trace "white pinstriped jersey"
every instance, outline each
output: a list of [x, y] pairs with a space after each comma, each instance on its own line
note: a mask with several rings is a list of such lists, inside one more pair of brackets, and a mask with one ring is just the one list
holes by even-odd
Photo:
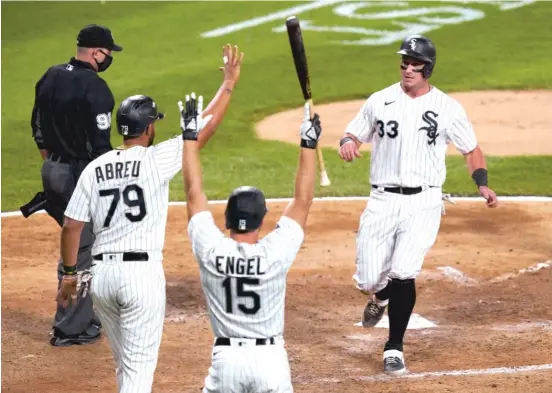
[[169, 182], [181, 169], [183, 141], [180, 135], [156, 145], [148, 147], [136, 146], [123, 150], [113, 150], [104, 154], [88, 164], [82, 173], [66, 210], [65, 215], [73, 219], [85, 222], [92, 220], [96, 237], [91, 254], [126, 252], [163, 252], [168, 206]]
[[199, 265], [202, 285], [210, 315], [213, 334], [217, 337], [244, 338], [266, 338], [283, 336], [286, 276], [300, 248], [304, 238], [304, 231], [297, 222], [285, 216], [281, 217], [276, 228], [255, 244], [238, 243], [232, 239], [227, 237], [218, 229], [210, 212], [205, 211], [195, 214], [190, 221], [188, 229], [194, 255]]
[[464, 109], [460, 103], [432, 85], [430, 92], [414, 99], [409, 97], [398, 82], [371, 95], [345, 130], [365, 143], [372, 142], [370, 177], [370, 183], [374, 185], [387, 186], [417, 187], [422, 185], [442, 186], [446, 178], [445, 156], [448, 143], [452, 142], [461, 153], [468, 153], [477, 147], [477, 141], [472, 126]]

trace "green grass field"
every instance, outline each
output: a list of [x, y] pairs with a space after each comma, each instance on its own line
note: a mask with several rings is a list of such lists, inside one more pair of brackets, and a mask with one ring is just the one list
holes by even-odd
[[[209, 101], [221, 82], [220, 66], [222, 45], [228, 42], [238, 45], [245, 54], [240, 81], [227, 116], [217, 134], [202, 153], [207, 195], [213, 199], [226, 198], [234, 187], [245, 183], [261, 187], [269, 197], [290, 196], [292, 189], [299, 147], [283, 143], [258, 141], [254, 135], [254, 122], [271, 113], [301, 105], [302, 100], [293, 66], [286, 33], [272, 33], [272, 28], [283, 25], [285, 18], [215, 38], [201, 38], [200, 33], [302, 4], [295, 2], [108, 2], [103, 5], [99, 2], [2, 2], [2, 211], [15, 210], [42, 188], [40, 177], [41, 158], [31, 137], [30, 121], [35, 83], [49, 66], [67, 61], [74, 54], [76, 34], [87, 23], [98, 23], [108, 25], [124, 51], [116, 54], [112, 67], [102, 76], [109, 84], [116, 98], [116, 109], [122, 99], [133, 94], [151, 95], [168, 116], [159, 124], [157, 142], [180, 132], [177, 101], [193, 90]], [[437, 43], [438, 63], [432, 82], [447, 92], [495, 88], [552, 88], [552, 54], [549, 49], [552, 38], [552, 3], [539, 2], [503, 12], [494, 4], [445, 3], [485, 11], [485, 18], [468, 22], [443, 26], [427, 33]], [[399, 42], [378, 46], [342, 45], [333, 41], [358, 38], [357, 34], [304, 31], [312, 79], [312, 89], [317, 103], [363, 97], [396, 81], [399, 75], [395, 55]], [[488, 159], [491, 185], [501, 195], [552, 195], [552, 156], [510, 158], [492, 157]], [[369, 155], [351, 165], [341, 161], [334, 150], [325, 151], [326, 164], [332, 177], [332, 187], [315, 191], [317, 196], [342, 195], [367, 195]], [[347, 19], [332, 12], [334, 5], [298, 14], [300, 18], [322, 26], [345, 26], [393, 29], [389, 20]], [[459, 195], [470, 195], [476, 191], [460, 157], [450, 157], [447, 162], [448, 174], [445, 191]], [[171, 200], [184, 200], [180, 174], [171, 183]], [[121, 140], [113, 123], [112, 142], [115, 147]], [[416, 7], [435, 6], [439, 4], [414, 2]], [[389, 7], [379, 5], [370, 11], [389, 11]], [[401, 21], [416, 22], [417, 18], [406, 18]], [[450, 17], [450, 13], [432, 16]]]

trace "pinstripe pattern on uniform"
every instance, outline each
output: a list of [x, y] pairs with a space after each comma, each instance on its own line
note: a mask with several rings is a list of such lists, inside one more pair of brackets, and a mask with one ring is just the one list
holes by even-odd
[[[464, 109], [459, 102], [433, 86], [429, 93], [414, 99], [410, 98], [400, 87], [399, 82], [371, 95], [365, 102], [360, 110], [344, 131], [353, 135], [363, 142], [372, 142], [370, 173], [370, 184], [411, 187], [423, 185], [443, 186], [446, 176], [445, 160], [447, 144], [451, 142], [463, 153], [473, 150], [477, 144], [473, 129]], [[428, 143], [432, 140], [422, 128], [430, 125], [424, 118], [424, 114], [429, 111], [433, 113], [426, 114], [437, 122], [435, 143]], [[395, 123], [397, 131], [392, 131]], [[383, 132], [378, 128], [383, 124]]]
[[[123, 150], [114, 150], [106, 153], [90, 163], [82, 173], [65, 213], [68, 217], [81, 221], [93, 220], [96, 238], [91, 255], [103, 254], [103, 260], [93, 262], [93, 276], [90, 294], [111, 346], [116, 366], [116, 374], [119, 393], [150, 393], [152, 386], [162, 334], [166, 303], [165, 280], [162, 263], [168, 207], [169, 181], [182, 167], [182, 137], [176, 137], [151, 147], [133, 146]], [[123, 252], [148, 252], [149, 261], [122, 261]]]
[[432, 85], [429, 92], [416, 98], [409, 97], [398, 82], [371, 95], [348, 125], [345, 132], [352, 134], [361, 141], [372, 143], [370, 174], [370, 184], [381, 187], [432, 187], [418, 194], [410, 195], [395, 194], [377, 189], [372, 189], [369, 201], [360, 219], [356, 243], [356, 271], [353, 277], [359, 290], [374, 293], [385, 288], [389, 278], [407, 279], [416, 278], [421, 269], [425, 256], [435, 241], [440, 226], [442, 203], [442, 187], [446, 178], [445, 157], [448, 143], [452, 142], [461, 153], [468, 153], [478, 145], [472, 126], [464, 109], [460, 103]]
[[[209, 313], [212, 330], [215, 337], [240, 338], [244, 346], [214, 346], [211, 366], [205, 381], [204, 392], [292, 392], [290, 369], [283, 339], [286, 280], [287, 274], [304, 240], [304, 231], [298, 223], [287, 217], [281, 217], [276, 228], [256, 244], [239, 243], [227, 237], [217, 228], [211, 212], [205, 211], [192, 216], [188, 229], [194, 255], [199, 265], [202, 285]], [[254, 346], [254, 338], [276, 338], [276, 345]], [[244, 268], [240, 270], [238, 260], [242, 260]], [[265, 359], [271, 359], [270, 364]]]

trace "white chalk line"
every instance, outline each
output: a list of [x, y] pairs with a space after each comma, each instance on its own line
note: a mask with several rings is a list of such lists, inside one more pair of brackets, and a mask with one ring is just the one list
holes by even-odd
[[552, 267], [552, 260], [542, 261], [526, 268], [521, 269], [514, 273], [508, 273], [500, 275], [491, 279], [482, 281], [471, 278], [465, 273], [455, 268], [448, 266], [436, 267], [437, 270], [441, 271], [441, 274], [436, 274], [430, 271], [426, 271], [422, 272], [421, 277], [427, 277], [434, 278], [443, 277], [461, 285], [472, 286], [487, 283], [495, 283], [505, 281], [509, 279], [517, 277], [524, 274], [534, 273], [544, 269]]
[[[408, 373], [398, 376], [392, 376], [385, 374], [379, 374], [371, 376], [352, 376], [347, 379], [349, 380], [367, 382], [372, 382], [391, 381], [399, 379], [413, 379], [434, 378], [454, 376], [475, 376], [486, 375], [507, 374], [511, 374], [536, 371], [552, 370], [552, 364], [543, 364], [539, 365], [535, 365], [493, 368], [479, 369], [453, 370], [430, 372], [412, 373]], [[313, 381], [301, 381], [300, 384], [317, 384], [338, 383], [345, 382], [346, 380], [335, 378], [320, 378]]]
[[[500, 201], [509, 202], [548, 202], [552, 203], [552, 197], [546, 196], [499, 196]], [[352, 196], [350, 197], [317, 197], [312, 200], [315, 202], [328, 202], [351, 201], [368, 201], [370, 197], [364, 196]], [[470, 202], [483, 202], [482, 197], [451, 197], [450, 199], [455, 202], [463, 202], [461, 201]], [[288, 197], [286, 198], [274, 198], [266, 199], [266, 203], [282, 203], [289, 202], [293, 199]], [[1, 218], [7, 217], [22, 216], [21, 211], [13, 211], [11, 212], [2, 212], [0, 215]], [[187, 202], [183, 201], [170, 201], [168, 206], [185, 206]], [[228, 200], [212, 200], [208, 202], [213, 205], [226, 204]], [[33, 214], [44, 214], [45, 210], [40, 210]]]

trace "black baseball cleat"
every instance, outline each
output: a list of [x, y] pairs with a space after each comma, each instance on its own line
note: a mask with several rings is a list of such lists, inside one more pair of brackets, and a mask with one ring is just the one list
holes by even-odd
[[76, 335], [65, 335], [58, 332], [54, 330], [54, 332], [50, 340], [50, 345], [58, 347], [66, 347], [74, 345], [80, 345], [91, 344], [97, 341], [101, 338], [101, 334], [98, 328], [93, 325], [84, 332], [80, 334]]
[[363, 327], [372, 327], [376, 325], [382, 318], [385, 311], [386, 306], [379, 306], [375, 301], [374, 296], [368, 301], [363, 311], [362, 324]]
[[401, 375], [406, 372], [406, 368], [404, 359], [403, 352], [396, 350], [388, 350], [384, 352], [383, 358], [384, 364], [384, 372], [389, 374], [396, 375]]

